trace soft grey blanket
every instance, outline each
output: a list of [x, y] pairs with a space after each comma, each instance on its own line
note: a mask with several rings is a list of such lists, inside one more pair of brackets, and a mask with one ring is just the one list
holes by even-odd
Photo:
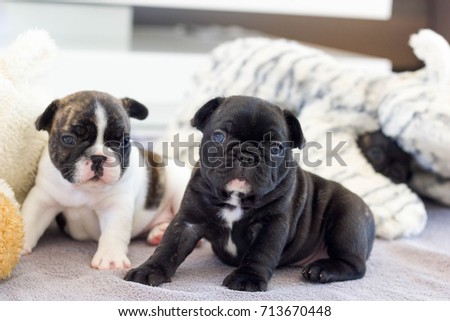
[[[229, 290], [221, 285], [223, 278], [234, 269], [223, 264], [214, 256], [208, 243], [205, 242], [190, 255], [178, 270], [171, 282], [156, 288], [124, 281], [125, 270], [100, 271], [90, 268], [89, 263], [96, 249], [95, 242], [80, 242], [72, 240], [55, 229], [48, 230], [32, 254], [23, 257], [9, 280], [0, 282], [0, 300], [205, 300], [212, 301], [235, 300], [378, 300], [450, 300], [450, 209], [428, 204], [429, 220], [425, 231], [418, 237], [393, 241], [376, 240], [372, 254], [368, 262], [368, 270], [366, 276], [360, 280], [326, 284], [311, 284], [301, 280], [299, 268], [282, 268], [277, 270], [269, 285], [269, 291], [262, 293], [246, 293]], [[155, 250], [142, 240], [133, 240], [129, 249], [129, 256], [134, 266], [143, 262]]]

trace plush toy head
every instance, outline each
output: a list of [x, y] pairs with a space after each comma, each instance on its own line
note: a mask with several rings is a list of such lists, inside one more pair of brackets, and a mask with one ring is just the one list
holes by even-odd
[[31, 30], [20, 35], [3, 53], [0, 57], [0, 151], [0, 178], [6, 181], [13, 191], [18, 202], [21, 203], [34, 183], [39, 158], [46, 141], [45, 134], [37, 132], [34, 126], [35, 121], [45, 108], [50, 98], [43, 96], [43, 91], [38, 89], [32, 82], [47, 69], [55, 57], [56, 53], [56, 47], [53, 41], [45, 31]]
[[401, 148], [411, 154], [422, 168], [437, 174], [444, 178], [450, 178], [450, 131], [449, 127], [450, 119], [450, 46], [444, 38], [431, 30], [425, 29], [416, 34], [412, 35], [409, 42], [416, 56], [424, 62], [425, 67], [415, 72], [407, 72], [394, 75], [385, 82], [384, 89], [380, 94], [378, 98], [379, 103], [378, 112], [381, 129], [385, 135], [395, 140]]
[[0, 179], [0, 280], [5, 279], [9, 276], [11, 272], [18, 262], [22, 251], [24, 234], [23, 229], [23, 222], [22, 217], [19, 212], [19, 206], [15, 199], [12, 191], [4, 181]]

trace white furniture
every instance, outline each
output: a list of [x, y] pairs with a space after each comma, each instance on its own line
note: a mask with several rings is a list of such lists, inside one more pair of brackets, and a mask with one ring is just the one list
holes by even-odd
[[192, 75], [207, 61], [207, 56], [203, 54], [157, 53], [144, 52], [98, 51], [86, 50], [82, 51], [68, 50], [62, 50], [54, 66], [43, 80], [43, 87], [50, 91], [50, 95], [55, 98], [62, 97], [70, 93], [81, 90], [97, 90], [110, 93], [117, 97], [131, 97], [141, 102], [149, 108], [149, 117], [144, 121], [132, 121], [133, 129], [139, 131], [139, 135], [147, 137], [159, 137], [167, 126], [169, 119], [173, 118], [175, 110], [181, 105], [186, 89], [191, 81]]
[[133, 24], [133, 12], [137, 7], [200, 10], [209, 10], [223, 12], [239, 12], [271, 14], [307, 15], [314, 16], [365, 19], [386, 20], [391, 17], [392, 9], [392, 0], [242, 0], [63, 0], [17, 1], [8, 0], [0, 2], [0, 44], [10, 41], [23, 30], [32, 27], [40, 27], [48, 30], [61, 46], [70, 46], [75, 42], [78, 48], [91, 48], [100, 45], [104, 48], [115, 49], [129, 49], [132, 42], [134, 29]]
[[130, 6], [152, 7], [181, 9], [223, 11], [236, 12], [244, 12], [274, 14], [303, 15], [330, 17], [350, 18], [384, 20], [389, 19], [392, 12], [392, 0], [284, 0], [92, 0], [53, 0], [52, 2], [57, 2], [95, 4]]

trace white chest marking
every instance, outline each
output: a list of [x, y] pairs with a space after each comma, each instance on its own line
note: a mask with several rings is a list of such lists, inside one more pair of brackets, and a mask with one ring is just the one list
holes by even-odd
[[239, 197], [237, 196], [237, 192], [231, 193], [231, 197], [225, 202], [233, 206], [229, 208], [228, 207], [221, 209], [220, 214], [221, 218], [225, 221], [228, 226], [229, 230], [229, 234], [227, 244], [225, 248], [231, 255], [236, 256], [237, 254], [237, 249], [236, 245], [232, 242], [232, 229], [233, 223], [240, 220], [243, 216], [243, 212], [241, 206]]

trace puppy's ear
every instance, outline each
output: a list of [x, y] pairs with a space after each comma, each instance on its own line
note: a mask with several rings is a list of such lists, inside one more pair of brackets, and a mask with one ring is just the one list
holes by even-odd
[[291, 111], [287, 110], [283, 110], [283, 114], [289, 131], [289, 139], [294, 143], [294, 147], [301, 149], [304, 147], [306, 141], [305, 140], [300, 123], [297, 118]]
[[130, 118], [134, 118], [140, 120], [144, 120], [148, 115], [148, 110], [144, 105], [133, 99], [126, 97], [121, 99], [123, 106], [127, 113]]
[[216, 109], [222, 104], [225, 99], [224, 97], [217, 97], [215, 98], [210, 100], [201, 107], [196, 113], [191, 121], [191, 125], [201, 131], [203, 131], [204, 128], [207, 120]]
[[46, 109], [42, 115], [38, 117], [38, 118], [35, 123], [35, 126], [37, 130], [45, 130], [48, 132], [50, 132], [53, 119], [55, 114], [59, 107], [59, 100], [54, 100]]

